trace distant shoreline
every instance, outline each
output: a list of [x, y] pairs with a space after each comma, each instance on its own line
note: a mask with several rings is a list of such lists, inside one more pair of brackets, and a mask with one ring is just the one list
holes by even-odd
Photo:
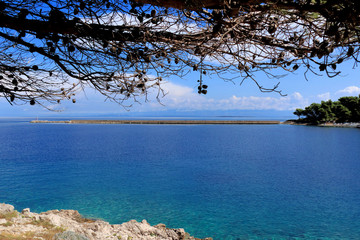
[[310, 126], [325, 127], [350, 128], [360, 128], [360, 123], [334, 123], [330, 122], [318, 124], [314, 124], [310, 123], [299, 122], [296, 120], [288, 120], [282, 123], [285, 124], [293, 125]]
[[281, 121], [274, 121], [240, 120], [73, 120], [61, 121], [39, 120], [34, 120], [29, 123], [54, 123], [77, 124], [169, 124], [191, 124], [195, 125], [206, 124], [266, 124], [281, 124]]

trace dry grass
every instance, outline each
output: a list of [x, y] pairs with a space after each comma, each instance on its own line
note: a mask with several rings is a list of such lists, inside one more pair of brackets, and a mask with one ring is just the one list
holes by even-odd
[[3, 214], [5, 213], [0, 213], [0, 218], [2, 219], [6, 219], [7, 221], [11, 221], [11, 219], [16, 217], [18, 216], [18, 212], [17, 211], [13, 211], [8, 213]]
[[1, 224], [1, 226], [8, 227], [13, 225], [13, 222], [9, 221], [8, 221], [5, 223]]
[[32, 221], [27, 224], [29, 224], [37, 226], [41, 226], [48, 230], [53, 228], [56, 226], [54, 225], [48, 221], [44, 220], [32, 220]]
[[21, 234], [5, 233], [0, 233], [0, 240], [33, 240], [34, 236], [35, 238], [35, 233], [33, 232], [28, 232]]
[[38, 233], [40, 232], [35, 232], [31, 231], [20, 234], [8, 233], [0, 233], [0, 240], [32, 240], [35, 238], [46, 240], [53, 240], [55, 235], [55, 234], [60, 233], [65, 231], [67, 230], [59, 227], [56, 227], [52, 229], [47, 229], [46, 232]]
[[[1, 225], [1, 226], [8, 227], [13, 225], [12, 219], [17, 217], [18, 216], [18, 212], [16, 211], [11, 211], [13, 212], [5, 213], [0, 213], [0, 219], [4, 219], [8, 221], [7, 222], [2, 224]], [[1, 240], [1, 237], [0, 239]]]
[[96, 221], [97, 220], [82, 217], [81, 215], [75, 215], [77, 216], [73, 217], [73, 221], [74, 220], [79, 223], [92, 223]]
[[[32, 219], [32, 221], [25, 224], [29, 224], [41, 227], [43, 227], [44, 231], [30, 231], [22, 233], [11, 233], [9, 230], [8, 232], [2, 231], [0, 234], [0, 240], [32, 240], [36, 238], [38, 239], [49, 240], [53, 240], [55, 234], [60, 233], [66, 231], [66, 229], [61, 227], [58, 227], [54, 225], [49, 221], [45, 220], [40, 220]], [[19, 215], [20, 214], [16, 211], [12, 211], [14, 212], [4, 213], [0, 214], [0, 219], [4, 219], [8, 221], [7, 222], [2, 224], [1, 225], [5, 227], [10, 227], [14, 224], [11, 219], [18, 217]], [[91, 220], [84, 219], [81, 221], [89, 221]], [[83, 219], [81, 218], [79, 217], [79, 219]]]
[[38, 234], [38, 236], [43, 238], [45, 240], [52, 240], [54, 239], [54, 235], [58, 233], [60, 233], [66, 231], [66, 229], [60, 227], [56, 227], [52, 229], [51, 229], [44, 233]]

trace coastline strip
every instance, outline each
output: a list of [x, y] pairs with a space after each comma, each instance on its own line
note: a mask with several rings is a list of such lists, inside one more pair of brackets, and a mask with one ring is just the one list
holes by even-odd
[[76, 120], [60, 121], [38, 120], [34, 120], [29, 123], [54, 123], [77, 124], [169, 124], [167, 125], [174, 124], [191, 124], [195, 125], [204, 124], [280, 124], [280, 121], [272, 121], [240, 120]]

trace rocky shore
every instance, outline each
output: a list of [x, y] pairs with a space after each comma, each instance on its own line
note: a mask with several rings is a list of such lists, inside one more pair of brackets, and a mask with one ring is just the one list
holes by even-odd
[[[172, 229], [168, 228], [163, 224], [152, 226], [145, 220], [138, 222], [134, 220], [121, 224], [116, 224], [112, 225], [107, 222], [100, 220], [85, 219], [75, 210], [53, 210], [42, 213], [33, 213], [27, 208], [20, 212], [16, 211], [12, 205], [0, 203], [0, 240], [26, 240], [30, 239], [47, 240], [122, 240], [201, 240], [198, 238], [192, 237], [182, 229]], [[206, 238], [202, 240], [210, 240], [213, 238]]]
[[360, 122], [348, 123], [338, 123], [330, 122], [318, 124], [307, 123], [296, 121], [298, 120], [287, 120], [281, 124], [297, 125], [310, 126], [327, 127], [332, 127], [349, 128], [360, 128]]

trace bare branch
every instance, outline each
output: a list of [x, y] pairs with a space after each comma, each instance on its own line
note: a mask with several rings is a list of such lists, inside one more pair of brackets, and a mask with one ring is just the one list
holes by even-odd
[[[165, 94], [161, 87], [161, 79], [174, 75], [182, 77], [192, 70], [199, 73], [199, 94], [207, 94], [207, 85], [203, 85], [203, 77], [213, 75], [229, 81], [238, 81], [232, 76], [237, 76], [240, 83], [245, 79], [250, 79], [262, 92], [276, 92], [283, 96], [278, 84], [274, 86], [264, 86], [255, 77], [257, 72], [262, 72], [271, 78], [283, 77], [284, 73], [304, 70], [305, 79], [308, 73], [325, 74], [330, 78], [338, 75], [337, 66], [346, 60], [352, 60], [357, 64], [359, 51], [360, 5], [357, 0], [332, 1], [298, 0], [294, 1], [284, 0], [177, 0], [173, 1], [155, 0], [117, 1], [110, 0], [100, 1], [59, 0], [41, 1], [17, 0], [17, 1], [0, 1], [0, 94], [12, 104], [58, 102], [66, 99], [76, 102], [75, 95], [87, 86], [91, 86], [110, 100], [125, 105], [131, 105], [128, 100], [136, 102], [148, 101], [151, 89], [155, 89], [157, 93], [155, 98], [159, 100]], [[275, 76], [272, 70], [277, 68], [285, 72]]]

